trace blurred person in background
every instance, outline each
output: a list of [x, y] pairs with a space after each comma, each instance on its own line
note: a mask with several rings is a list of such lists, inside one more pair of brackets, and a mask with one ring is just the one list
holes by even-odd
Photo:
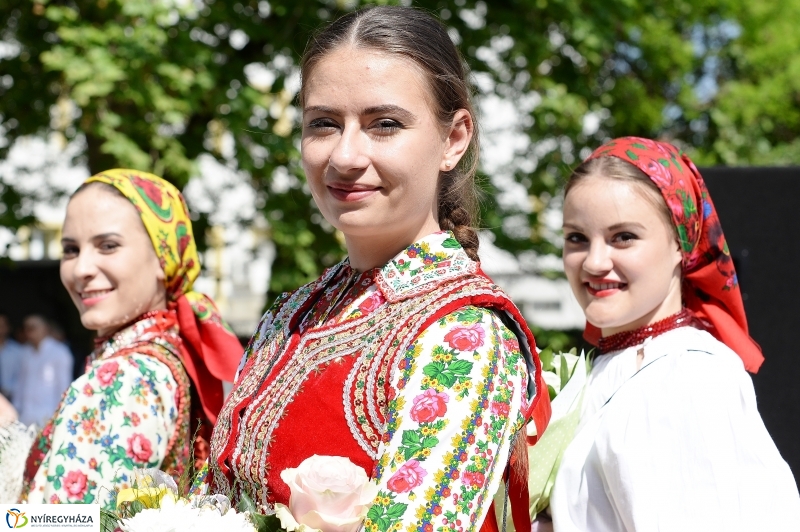
[[19, 369], [22, 359], [24, 350], [23, 346], [12, 338], [12, 327], [8, 315], [4, 313], [0, 313], [0, 392], [7, 400], [13, 400], [12, 394], [18, 375]]
[[81, 375], [84, 371], [85, 360], [76, 356], [71, 344], [64, 330], [58, 322], [54, 321], [50, 321], [49, 324], [51, 337], [64, 345], [71, 354], [73, 361], [73, 378], [76, 378]]
[[23, 328], [27, 342], [25, 346], [12, 394], [13, 403], [19, 414], [19, 420], [26, 425], [35, 424], [40, 427], [44, 426], [58, 407], [62, 395], [72, 380], [73, 363], [71, 354], [65, 346], [50, 336], [48, 323], [42, 316], [34, 314], [25, 318]]
[[202, 462], [212, 428], [223, 402], [223, 381], [232, 381], [243, 350], [240, 343], [222, 320], [212, 300], [191, 289], [201, 267], [187, 207], [178, 189], [158, 176], [133, 170], [110, 170], [91, 177], [70, 197], [62, 234], [61, 280], [81, 315], [82, 325], [99, 334], [85, 372], [71, 384], [53, 419], [40, 434], [27, 460], [22, 503], [97, 503], [113, 508], [116, 488], [131, 487], [133, 469], [156, 467], [179, 477], [192, 475], [192, 437], [196, 435], [194, 458]]

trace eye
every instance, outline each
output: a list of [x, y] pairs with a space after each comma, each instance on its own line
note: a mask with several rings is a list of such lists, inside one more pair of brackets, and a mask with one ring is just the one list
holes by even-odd
[[104, 241], [98, 246], [101, 252], [106, 253], [110, 253], [116, 250], [120, 245], [119, 243], [111, 241]]
[[78, 246], [71, 244], [63, 244], [62, 247], [62, 257], [65, 259], [73, 258], [78, 255], [79, 251]]
[[631, 245], [634, 241], [639, 239], [637, 235], [633, 233], [629, 232], [622, 232], [615, 234], [613, 238], [613, 242], [623, 245]]
[[329, 131], [338, 127], [338, 124], [333, 120], [329, 118], [318, 118], [310, 121], [307, 126], [310, 129], [320, 132], [325, 132]]
[[565, 235], [565, 242], [571, 244], [576, 244], [583, 243], [587, 242], [587, 238], [583, 234], [576, 232], [572, 232]]
[[393, 119], [383, 118], [374, 122], [371, 129], [375, 130], [377, 133], [385, 135], [392, 134], [404, 128], [403, 124]]

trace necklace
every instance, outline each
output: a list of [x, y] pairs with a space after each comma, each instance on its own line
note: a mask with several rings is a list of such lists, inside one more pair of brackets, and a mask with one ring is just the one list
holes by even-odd
[[642, 344], [646, 339], [656, 337], [664, 333], [686, 325], [693, 325], [697, 320], [695, 316], [690, 310], [683, 308], [681, 311], [655, 323], [634, 330], [621, 332], [600, 339], [598, 347], [602, 354], [616, 351]]

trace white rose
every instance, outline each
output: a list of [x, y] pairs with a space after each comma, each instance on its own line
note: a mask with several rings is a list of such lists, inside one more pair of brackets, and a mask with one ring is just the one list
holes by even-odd
[[[312, 455], [297, 467], [284, 470], [280, 475], [291, 491], [289, 510], [297, 524], [327, 532], [355, 532], [365, 517], [378, 491], [377, 485], [370, 481], [363, 468], [352, 463], [349, 459], [342, 457]], [[288, 517], [286, 511], [279, 511], [278, 515], [284, 525], [290, 532], [300, 526], [289, 528], [293, 525], [283, 520]]]

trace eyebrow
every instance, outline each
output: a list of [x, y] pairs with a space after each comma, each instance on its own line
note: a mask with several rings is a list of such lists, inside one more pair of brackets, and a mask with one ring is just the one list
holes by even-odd
[[[647, 230], [645, 226], [638, 222], [631, 221], [629, 222], [622, 222], [614, 224], [608, 227], [607, 230], [614, 231], [625, 227], [629, 227], [633, 226], [643, 230]], [[561, 228], [565, 229], [582, 230], [580, 226], [568, 223], [564, 223]]]
[[[413, 113], [402, 107], [392, 104], [374, 106], [363, 109], [360, 114], [366, 115], [385, 114], [393, 114], [397, 115], [402, 119], [406, 121], [414, 121], [418, 118]], [[328, 114], [341, 114], [339, 111], [331, 107], [319, 105], [317, 106], [311, 106], [304, 108], [303, 112], [318, 112]]]
[[[92, 236], [90, 240], [95, 240], [102, 239], [110, 237], [122, 237], [122, 235], [114, 232], [110, 232], [108, 233], [104, 233]], [[61, 240], [62, 243], [69, 242], [75, 242], [78, 240], [68, 237], [62, 237]]]

